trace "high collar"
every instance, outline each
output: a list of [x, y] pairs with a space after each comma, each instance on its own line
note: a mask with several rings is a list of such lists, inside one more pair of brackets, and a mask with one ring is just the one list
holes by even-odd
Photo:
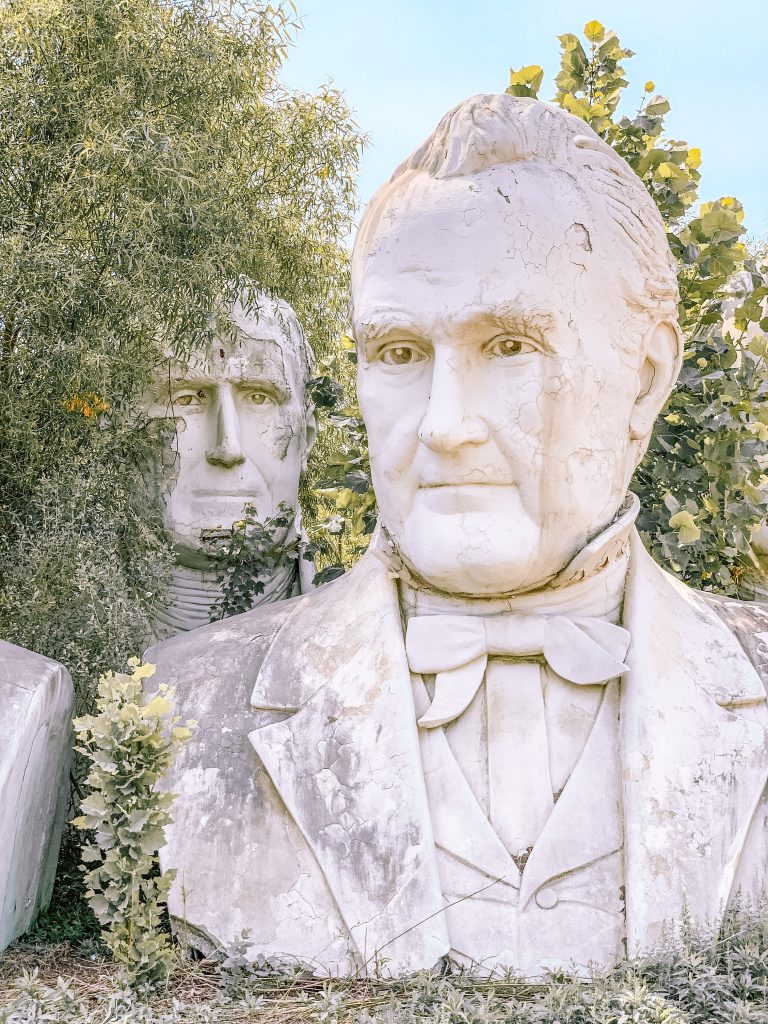
[[[175, 565], [164, 605], [156, 612], [155, 634], [164, 638], [208, 624], [211, 620], [211, 614], [223, 596], [215, 572], [181, 565]], [[291, 563], [266, 582], [263, 591], [253, 599], [252, 607], [273, 603], [290, 597], [295, 591], [297, 580], [297, 567]]]
[[387, 559], [391, 575], [397, 575], [401, 605], [406, 616], [447, 614], [494, 615], [506, 612], [563, 614], [600, 617], [619, 622], [629, 561], [630, 535], [639, 510], [639, 502], [635, 494], [629, 494], [613, 522], [598, 534], [545, 586], [532, 591], [495, 598], [456, 596], [437, 591], [426, 585], [416, 585], [412, 577], [402, 571], [402, 564], [397, 555], [392, 553], [385, 535], [377, 539], [379, 556]]

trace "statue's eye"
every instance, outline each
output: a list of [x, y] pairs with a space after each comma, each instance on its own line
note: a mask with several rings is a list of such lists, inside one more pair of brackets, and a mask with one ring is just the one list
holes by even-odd
[[273, 401], [270, 395], [262, 391], [251, 391], [244, 394], [244, 400], [247, 404], [257, 406], [264, 405]]
[[387, 346], [380, 351], [378, 355], [379, 360], [387, 365], [396, 366], [406, 366], [426, 360], [428, 358], [426, 354], [420, 347], [413, 343], [401, 342], [395, 342]]
[[173, 404], [179, 406], [184, 407], [203, 406], [206, 402], [206, 393], [201, 389], [194, 392], [190, 391], [181, 393], [173, 396]]
[[525, 354], [538, 351], [536, 345], [524, 338], [505, 335], [499, 335], [486, 344], [483, 350], [486, 356], [493, 359], [506, 359]]

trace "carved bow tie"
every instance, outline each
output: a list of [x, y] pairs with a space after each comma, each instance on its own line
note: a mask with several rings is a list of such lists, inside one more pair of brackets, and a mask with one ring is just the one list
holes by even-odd
[[598, 618], [584, 617], [572, 619], [561, 615], [546, 616], [506, 613], [490, 617], [453, 615], [417, 616], [408, 621], [406, 636], [406, 651], [411, 671], [421, 674], [436, 674], [434, 697], [429, 708], [418, 724], [424, 728], [434, 728], [452, 721], [468, 707], [483, 681], [489, 656], [530, 659], [542, 656], [553, 671], [566, 680], [578, 684], [600, 684], [627, 672], [624, 662], [630, 639], [628, 631]]

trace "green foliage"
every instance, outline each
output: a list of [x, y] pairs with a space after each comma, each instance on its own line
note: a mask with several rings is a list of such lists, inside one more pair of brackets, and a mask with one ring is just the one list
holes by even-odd
[[[561, 67], [556, 79], [555, 103], [585, 121], [623, 157], [644, 182], [667, 226], [670, 245], [679, 262], [679, 319], [686, 341], [685, 360], [678, 384], [656, 428], [649, 450], [632, 483], [642, 502], [639, 528], [654, 557], [696, 586], [737, 595], [739, 578], [751, 563], [750, 540], [752, 531], [768, 514], [768, 478], [763, 471], [768, 437], [765, 319], [764, 299], [768, 296], [768, 266], [751, 257], [743, 243], [742, 206], [732, 196], [692, 209], [699, 193], [701, 150], [664, 136], [664, 120], [671, 104], [647, 81], [635, 116], [620, 115], [618, 107], [628, 84], [622, 64], [634, 53], [622, 47], [616, 35], [594, 20], [585, 26], [586, 46], [575, 34], [560, 35]], [[744, 300], [728, 323], [729, 283], [738, 272], [748, 281]], [[526, 94], [511, 86], [510, 93], [536, 96], [541, 83], [540, 68], [532, 66], [510, 74], [514, 84], [521, 75], [531, 86]]]
[[[315, 980], [299, 970], [278, 973], [267, 964], [249, 964], [240, 956], [232, 956], [216, 968], [220, 990], [212, 997], [208, 994], [215, 983], [210, 966], [189, 966], [170, 981], [171, 1005], [166, 997], [139, 1002], [131, 992], [108, 989], [96, 998], [86, 998], [77, 982], [63, 981], [52, 987], [33, 975], [16, 980], [6, 1010], [0, 1009], [0, 1024], [26, 1024], [33, 1021], [53, 1020], [76, 1024], [137, 1024], [204, 1024], [212, 1024], [257, 1019], [265, 1024], [423, 1024], [429, 1020], [443, 1024], [738, 1024], [765, 1024], [768, 1001], [768, 918], [737, 913], [729, 917], [718, 935], [688, 926], [649, 955], [622, 963], [606, 974], [597, 973], [587, 982], [557, 972], [538, 983], [510, 977], [480, 979], [459, 971], [426, 971], [398, 981]], [[204, 993], [202, 1000], [191, 995], [196, 989]]]
[[100, 671], [121, 666], [149, 635], [154, 606], [168, 578], [169, 559], [159, 503], [158, 457], [162, 430], [141, 420], [136, 404], [166, 350], [184, 352], [209, 340], [216, 305], [244, 289], [248, 300], [262, 287], [291, 302], [320, 355], [328, 350], [343, 326], [347, 236], [354, 199], [353, 181], [361, 140], [340, 94], [327, 87], [312, 95], [284, 91], [277, 77], [293, 27], [286, 7], [262, 3], [220, 5], [198, 0], [0, 0], [0, 636], [63, 661], [71, 670], [84, 709]]
[[327, 383], [313, 392], [323, 428], [309, 467], [312, 481], [313, 516], [305, 521], [312, 544], [310, 550], [319, 568], [315, 583], [327, 583], [356, 562], [366, 549], [376, 524], [376, 503], [371, 480], [365, 427], [354, 397], [354, 374], [357, 361], [355, 342], [345, 334], [337, 352], [328, 356], [321, 364], [324, 374], [318, 381], [339, 381], [340, 385], [330, 388]]
[[518, 71], [510, 70], [510, 81], [507, 91], [510, 95], [535, 97], [543, 81], [544, 73], [543, 69], [536, 65], [523, 67]]
[[242, 519], [234, 523], [231, 535], [215, 552], [213, 563], [217, 584], [221, 590], [221, 597], [211, 611], [211, 622], [250, 610], [269, 581], [290, 570], [293, 577], [300, 554], [300, 538], [294, 533], [295, 511], [281, 501], [275, 516], [259, 522], [256, 507], [250, 502], [245, 502]]
[[158, 849], [163, 846], [174, 794], [155, 789], [177, 752], [190, 737], [194, 722], [180, 726], [172, 713], [172, 691], [161, 685], [157, 694], [148, 701], [142, 693], [142, 680], [154, 673], [154, 667], [131, 659], [132, 669], [128, 674], [106, 673], [99, 681], [96, 713], [75, 719], [76, 748], [92, 765], [86, 781], [90, 791], [81, 806], [82, 813], [72, 824], [92, 834], [92, 841], [83, 847], [82, 858], [86, 868], [86, 897], [101, 926], [105, 942], [131, 984], [141, 988], [166, 978], [173, 960], [172, 946], [161, 922], [161, 905], [165, 903], [174, 872], [158, 873]]

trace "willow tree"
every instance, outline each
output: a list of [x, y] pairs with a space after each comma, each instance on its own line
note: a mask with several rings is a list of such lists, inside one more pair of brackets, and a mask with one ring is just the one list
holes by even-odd
[[168, 559], [150, 470], [159, 442], [135, 414], [134, 405], [162, 351], [206, 343], [212, 330], [211, 309], [244, 285], [278, 293], [293, 305], [319, 352], [326, 351], [343, 321], [345, 246], [354, 199], [353, 182], [361, 140], [341, 95], [327, 88], [313, 95], [285, 91], [277, 76], [295, 27], [281, 6], [237, 4], [225, 9], [195, 0], [0, 0], [0, 636], [59, 659], [71, 668], [82, 693], [98, 671], [118, 665], [141, 645]]

